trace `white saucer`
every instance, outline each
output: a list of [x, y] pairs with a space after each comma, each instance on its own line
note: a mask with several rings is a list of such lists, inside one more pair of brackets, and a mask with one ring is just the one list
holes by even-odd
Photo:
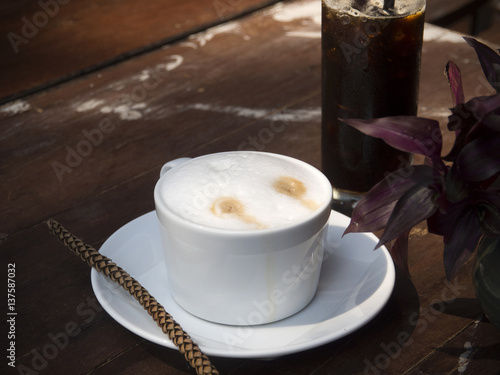
[[[385, 247], [372, 251], [378, 240], [374, 234], [349, 234], [340, 238], [349, 222], [348, 217], [333, 211], [329, 223], [328, 244], [317, 294], [308, 306], [293, 316], [278, 322], [259, 326], [238, 327], [212, 323], [193, 316], [178, 306], [169, 293], [166, 271], [164, 265], [156, 213], [152, 211], [130, 222], [118, 230], [102, 245], [100, 252], [110, 258], [140, 282], [165, 308], [207, 355], [223, 357], [250, 358], [272, 358], [316, 347], [336, 340], [360, 328], [372, 319], [385, 305], [393, 290], [395, 279], [395, 271], [390, 255]], [[92, 268], [91, 280], [95, 295], [105, 310], [119, 323], [136, 334], [152, 342], [171, 348], [176, 348], [136, 300], [118, 285]]]

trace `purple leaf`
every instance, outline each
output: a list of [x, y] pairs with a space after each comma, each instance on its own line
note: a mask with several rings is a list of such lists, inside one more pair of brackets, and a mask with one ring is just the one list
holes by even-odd
[[458, 202], [466, 198], [469, 194], [469, 186], [462, 179], [460, 174], [457, 170], [457, 163], [454, 163], [449, 169], [446, 175], [445, 184], [445, 188], [446, 194], [445, 196], [446, 200], [453, 203]]
[[437, 206], [434, 204], [433, 197], [436, 193], [433, 189], [417, 184], [411, 188], [400, 198], [396, 204], [388, 222], [385, 230], [376, 248], [394, 239], [403, 233], [410, 230], [414, 226], [427, 219], [437, 210]]
[[495, 95], [478, 97], [473, 98], [465, 104], [466, 107], [478, 122], [482, 122], [492, 114], [495, 114], [500, 108], [500, 93]]
[[449, 131], [460, 131], [464, 129], [469, 129], [473, 127], [477, 123], [477, 119], [474, 115], [472, 106], [470, 102], [464, 103], [460, 103], [450, 110], [452, 112], [448, 118], [448, 122], [447, 126]]
[[497, 111], [491, 113], [484, 118], [483, 123], [490, 129], [496, 132], [500, 132], [500, 106]]
[[442, 159], [447, 161], [454, 161], [465, 145], [472, 139], [479, 137], [490, 137], [483, 133], [491, 130], [496, 131], [500, 131], [500, 115], [496, 114], [500, 107], [500, 94], [487, 97], [480, 97], [474, 98], [467, 102], [456, 106], [452, 109], [452, 113], [449, 117], [448, 129], [458, 131], [451, 152]]
[[440, 168], [444, 167], [440, 157], [442, 148], [442, 138], [439, 126], [439, 122], [434, 120], [412, 116], [395, 116], [369, 120], [353, 119], [340, 119], [362, 132], [373, 137], [382, 139], [391, 146], [399, 150], [406, 152], [420, 154], [428, 157], [432, 159], [436, 167]]
[[482, 230], [485, 235], [492, 237], [500, 236], [500, 192], [494, 188], [490, 190], [480, 190], [476, 192], [475, 197], [477, 202], [479, 222]]
[[459, 130], [466, 128], [470, 128], [476, 124], [477, 122], [482, 120], [491, 113], [496, 113], [494, 112], [500, 108], [500, 94], [489, 96], [475, 97], [465, 103], [461, 103], [452, 108], [452, 113], [449, 117], [448, 129], [452, 131]]
[[445, 243], [443, 255], [443, 259], [446, 273], [448, 280], [452, 279], [460, 267], [470, 258], [474, 251], [481, 236], [480, 226], [474, 209], [467, 209], [461, 212], [460, 218], [455, 224], [452, 230], [450, 231], [451, 235], [445, 238]]
[[499, 155], [500, 145], [500, 136], [495, 138], [479, 138], [467, 144], [461, 151], [456, 160], [457, 169], [460, 174], [465, 180], [475, 182], [483, 181], [500, 172], [500, 159]]
[[496, 95], [477, 97], [474, 98], [469, 101], [469, 105], [473, 111], [475, 118], [479, 120], [483, 120], [486, 116], [493, 112], [494, 112], [500, 108], [500, 94], [496, 94]]
[[492, 49], [486, 45], [470, 37], [464, 37], [465, 41], [472, 47], [475, 49], [477, 55], [479, 60], [485, 76], [494, 89], [498, 92], [500, 92], [500, 55], [498, 54]]
[[467, 132], [462, 131], [458, 131], [456, 135], [455, 141], [449, 153], [443, 157], [443, 160], [451, 162], [454, 162], [457, 157], [463, 148], [466, 144], [467, 138]]
[[469, 199], [465, 199], [457, 203], [447, 202], [445, 209], [436, 211], [427, 221], [428, 229], [430, 233], [438, 235], [445, 237], [449, 236], [452, 231], [456, 221], [460, 216], [466, 207], [472, 204], [472, 201]]
[[423, 184], [429, 184], [433, 182], [433, 171], [431, 167], [422, 165], [418, 165], [398, 170], [388, 175], [380, 182], [371, 189], [358, 203], [353, 211], [351, 221], [343, 235], [354, 232], [374, 232], [382, 229], [386, 226], [397, 200], [417, 183]]
[[400, 269], [409, 275], [408, 260], [408, 239], [410, 231], [406, 231], [397, 237], [395, 241], [391, 247], [389, 251], [393, 260]]
[[492, 188], [488, 190], [479, 190], [474, 192], [474, 197], [477, 203], [485, 203], [495, 207], [499, 210], [500, 210], [500, 191], [496, 188]]
[[464, 102], [465, 98], [464, 95], [462, 82], [460, 70], [454, 61], [449, 61], [446, 66], [446, 72], [448, 80], [449, 85], [452, 93], [453, 105], [454, 106]]
[[480, 220], [481, 228], [483, 233], [488, 236], [493, 237], [500, 237], [500, 211], [495, 207], [489, 205], [483, 204], [478, 207], [481, 215]]

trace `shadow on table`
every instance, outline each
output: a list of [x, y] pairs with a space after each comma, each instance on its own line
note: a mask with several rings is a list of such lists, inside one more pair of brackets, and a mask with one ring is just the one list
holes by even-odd
[[239, 374], [249, 374], [257, 370], [263, 373], [300, 374], [311, 373], [315, 370], [321, 368], [323, 373], [348, 374], [360, 373], [369, 374], [380, 374], [390, 366], [391, 362], [398, 359], [404, 347], [410, 347], [413, 343], [412, 334], [416, 327], [419, 316], [420, 305], [417, 292], [410, 278], [398, 271], [394, 290], [386, 306], [368, 323], [358, 330], [331, 343], [316, 348], [275, 359], [271, 361], [248, 360], [244, 367], [244, 371], [238, 371]]
[[[413, 343], [412, 334], [416, 327], [419, 316], [420, 305], [417, 292], [411, 280], [405, 275], [397, 270], [395, 287], [386, 305], [371, 321], [356, 331], [333, 342], [316, 348], [268, 360], [254, 359], [223, 358], [208, 356], [221, 373], [253, 374], [257, 373], [268, 374], [307, 374], [319, 369], [334, 369], [335, 373], [342, 374], [364, 373], [369, 374], [379, 374], [399, 357], [404, 347], [408, 347]], [[187, 362], [183, 363], [183, 356], [170, 349], [164, 348], [146, 341], [140, 345], [148, 352], [158, 359], [179, 370], [186, 369]]]
[[451, 315], [464, 318], [472, 319], [476, 319], [482, 314], [482, 310], [479, 303], [476, 298], [458, 298], [448, 301], [444, 301], [431, 305], [434, 310], [444, 314]]
[[[461, 340], [458, 346], [456, 342], [452, 342], [441, 348], [438, 348], [438, 351], [458, 358], [467, 358], [471, 360], [493, 360], [500, 361], [500, 343], [496, 342], [490, 345], [483, 343], [479, 345], [477, 343], [484, 331], [492, 329], [497, 330], [484, 314], [481, 308], [479, 301], [475, 298], [458, 298], [449, 301], [445, 301], [444, 308], [442, 304], [437, 304], [430, 306], [435, 310], [444, 314], [455, 316], [472, 320], [473, 327], [471, 341], [466, 341], [464, 345]], [[483, 325], [480, 327], [477, 325]]]

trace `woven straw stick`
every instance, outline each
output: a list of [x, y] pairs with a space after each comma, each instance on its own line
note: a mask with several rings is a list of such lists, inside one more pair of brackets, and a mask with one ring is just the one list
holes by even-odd
[[201, 352], [200, 348], [194, 343], [190, 337], [172, 317], [141, 284], [108, 258], [89, 245], [88, 245], [65, 229], [55, 220], [49, 219], [47, 223], [52, 234], [56, 236], [59, 240], [89, 265], [123, 287], [127, 291], [140, 303], [162, 330], [178, 348], [188, 362], [196, 371], [198, 375], [215, 374], [220, 374], [217, 370], [211, 363], [207, 356]]

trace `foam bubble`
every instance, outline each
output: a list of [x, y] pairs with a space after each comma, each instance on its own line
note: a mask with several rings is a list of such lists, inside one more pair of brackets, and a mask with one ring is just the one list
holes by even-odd
[[[315, 169], [268, 154], [236, 152], [210, 155], [190, 161], [167, 172], [166, 178], [162, 179], [160, 193], [163, 200], [172, 211], [188, 220], [205, 226], [235, 230], [248, 230], [280, 227], [292, 224], [311, 216], [329, 197], [329, 192], [323, 181], [319, 180]], [[274, 186], [281, 177], [281, 181], [293, 181], [290, 193], [285, 194]]]

